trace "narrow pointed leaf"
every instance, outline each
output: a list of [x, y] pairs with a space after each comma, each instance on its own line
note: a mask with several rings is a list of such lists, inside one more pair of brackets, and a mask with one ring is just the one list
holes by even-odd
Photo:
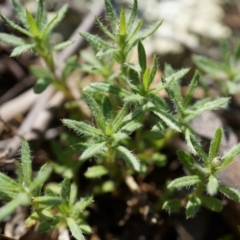
[[37, 175], [31, 183], [29, 188], [31, 193], [35, 196], [39, 195], [42, 187], [43, 185], [49, 177], [52, 171], [52, 167], [48, 164], [44, 164], [40, 169]]
[[126, 23], [125, 12], [122, 8], [121, 10], [120, 15], [120, 19], [119, 34], [121, 36], [125, 36], [126, 34]]
[[130, 42], [135, 35], [139, 32], [142, 26], [143, 22], [143, 21], [141, 18], [136, 25], [131, 27], [133, 28], [130, 33], [129, 31], [128, 34], [129, 35], [126, 41], [126, 42]]
[[17, 207], [22, 206], [20, 205], [24, 206], [28, 205], [30, 202], [26, 194], [20, 193], [22, 194], [18, 194], [16, 198], [6, 204], [1, 208], [0, 209], [0, 221], [4, 220], [5, 218], [15, 211]]
[[19, 1], [20, 0], [12, 0], [12, 3], [14, 7], [15, 12], [17, 16], [17, 17], [23, 25], [24, 27], [28, 29], [29, 27], [29, 26], [26, 16], [26, 12], [23, 6]]
[[32, 179], [32, 161], [31, 157], [30, 148], [26, 140], [24, 140], [22, 141], [21, 150], [21, 160], [23, 172], [23, 179], [25, 184], [29, 187], [31, 183]]
[[112, 126], [113, 124], [113, 131], [116, 132], [118, 131], [121, 126], [123, 122], [124, 117], [126, 116], [129, 110], [129, 104], [127, 103], [125, 103], [114, 120]]
[[237, 145], [231, 149], [223, 156], [221, 160], [222, 162], [222, 163], [218, 168], [218, 169], [222, 169], [224, 168], [233, 162], [235, 158], [239, 155], [240, 155], [240, 144]]
[[193, 110], [190, 111], [190, 113], [194, 113], [196, 115], [206, 111], [212, 110], [216, 110], [220, 108], [226, 108], [229, 102], [230, 98], [224, 97], [220, 97], [222, 98], [219, 98], [215, 100], [208, 102], [207, 102], [200, 106], [198, 104], [198, 107], [193, 106]]
[[54, 76], [52, 74], [49, 70], [45, 69], [42, 67], [36, 65], [32, 65], [30, 68], [31, 73], [37, 78], [49, 78], [53, 80], [54, 80]]
[[104, 142], [100, 143], [94, 144], [89, 147], [85, 150], [84, 151], [81, 155], [80, 160], [85, 160], [95, 156], [96, 158], [96, 155], [100, 153], [102, 151], [103, 151], [104, 148], [106, 144], [107, 143]]
[[63, 119], [62, 121], [64, 125], [72, 129], [77, 133], [79, 133], [83, 134], [87, 136], [93, 137], [97, 137], [97, 138], [102, 135], [102, 132], [98, 129], [95, 128], [90, 125], [83, 122], [81, 122], [73, 120], [67, 119]]
[[33, 201], [35, 203], [47, 205], [52, 206], [56, 206], [62, 203], [62, 199], [60, 197], [54, 196], [38, 196], [40, 197], [35, 197]]
[[53, 47], [54, 52], [55, 51], [59, 51], [71, 45], [76, 41], [74, 40], [69, 40], [58, 44]]
[[188, 127], [185, 127], [183, 131], [188, 145], [192, 151], [193, 154], [196, 155], [200, 156], [201, 159], [205, 164], [207, 166], [209, 165], [208, 158], [206, 154], [201, 145], [199, 138], [194, 134], [193, 130]]
[[33, 49], [35, 46], [35, 44], [27, 44], [19, 46], [15, 48], [14, 48], [10, 56], [11, 57], [16, 57], [28, 51], [29, 50]]
[[114, 118], [113, 108], [110, 100], [108, 97], [104, 97], [102, 104], [102, 111], [106, 122], [112, 122]]
[[115, 32], [116, 31], [117, 19], [115, 11], [112, 5], [109, 0], [105, 0], [105, 7], [107, 18], [110, 24], [112, 32]]
[[200, 180], [199, 176], [195, 175], [193, 176], [187, 176], [178, 178], [172, 181], [168, 186], [169, 189], [174, 188], [178, 189], [191, 186], [196, 185], [200, 183], [201, 183], [201, 178]]
[[34, 93], [39, 94], [43, 92], [53, 81], [51, 78], [42, 78], [38, 79], [34, 86], [33, 91], [34, 89]]
[[193, 61], [197, 66], [199, 68], [206, 73], [214, 77], [218, 77], [219, 71], [228, 71], [228, 70], [227, 66], [222, 63], [220, 63], [212, 59], [206, 57], [194, 55], [193, 57]]
[[28, 22], [29, 28], [29, 29], [35, 37], [36, 36], [37, 36], [39, 32], [37, 25], [33, 17], [29, 11], [27, 10], [26, 9], [26, 14]]
[[104, 133], [105, 131], [105, 120], [102, 112], [101, 111], [99, 106], [93, 97], [85, 91], [82, 93], [84, 100], [85, 100], [87, 104], [99, 127]]
[[142, 72], [142, 74], [145, 72], [147, 63], [146, 60], [146, 53], [143, 45], [140, 40], [138, 43], [138, 58], [139, 64], [141, 68]]
[[2, 15], [0, 15], [4, 22], [16, 30], [22, 33], [27, 36], [31, 37], [34, 35], [30, 34], [32, 33], [19, 26], [4, 16]]
[[222, 137], [222, 130], [223, 129], [219, 128], [215, 131], [215, 135], [211, 142], [209, 153], [208, 160], [209, 158], [209, 162], [212, 162], [214, 158], [218, 156], [219, 151], [221, 143]]
[[188, 171], [191, 175], [200, 175], [204, 172], [202, 170], [201, 172], [201, 167], [199, 166], [197, 166], [197, 162], [195, 160], [188, 152], [183, 151], [179, 150], [181, 151], [177, 151], [177, 155], [178, 155], [180, 161], [183, 165]]
[[51, 222], [47, 221], [42, 221], [39, 225], [37, 230], [39, 233], [43, 233], [48, 231], [54, 228], [58, 222], [58, 220], [57, 222], [56, 220]]
[[71, 210], [73, 211], [71, 211], [71, 215], [72, 217], [76, 216], [80, 216], [78, 215], [80, 214], [93, 202], [93, 198], [92, 196], [88, 196], [81, 199], [81, 200], [75, 203]]
[[136, 121], [132, 121], [122, 127], [121, 130], [121, 131], [128, 132], [126, 133], [130, 134], [138, 129], [142, 127], [142, 124]]
[[192, 99], [197, 86], [198, 86], [198, 82], [200, 77], [200, 75], [196, 70], [196, 73], [195, 73], [193, 78], [188, 88], [187, 94], [184, 100], [183, 105], [185, 107], [189, 106], [190, 103]]
[[143, 40], [148, 37], [152, 35], [160, 26], [162, 23], [162, 21], [157, 21], [155, 24], [143, 33], [140, 35], [139, 40]]
[[143, 82], [142, 80], [143, 88], [144, 92], [147, 92], [150, 84], [149, 80], [150, 70], [151, 69], [147, 68], [146, 69], [143, 75]]
[[53, 19], [45, 26], [41, 33], [43, 39], [46, 39], [52, 31], [59, 23], [64, 17], [66, 13], [68, 8], [67, 4], [64, 4], [60, 9]]
[[154, 111], [155, 116], [156, 115], [169, 126], [169, 127], [178, 132], [181, 132], [181, 129], [178, 123], [174, 118], [172, 115], [165, 111], [163, 111], [159, 109], [156, 111]]
[[149, 80], [149, 86], [150, 86], [154, 79], [157, 72], [158, 65], [158, 61], [156, 55], [154, 55], [153, 60], [153, 65], [150, 73]]
[[186, 216], [187, 219], [196, 216], [196, 214], [199, 210], [201, 202], [199, 198], [193, 197], [191, 197], [186, 206], [186, 212], [185, 210]]
[[84, 240], [84, 238], [81, 230], [79, 226], [73, 218], [67, 218], [67, 224], [72, 235], [75, 239], [80, 240]]
[[177, 212], [179, 212], [181, 208], [181, 201], [177, 199], [172, 199], [174, 200], [169, 200], [165, 202], [164, 203], [162, 207], [162, 209], [166, 210], [169, 214]]
[[85, 32], [84, 33], [80, 33], [80, 34], [93, 48], [98, 50], [101, 49], [106, 49], [111, 47], [111, 45], [105, 41], [101, 39], [101, 38], [89, 33]]
[[138, 66], [137, 69], [134, 69], [130, 68], [129, 73], [129, 80], [133, 85], [138, 86], [139, 86], [140, 82], [138, 74], [138, 71], [135, 70], [139, 70], [140, 73], [141, 69], [139, 65], [136, 66]]
[[18, 46], [25, 45], [26, 43], [22, 38], [16, 37], [16, 36], [4, 33], [0, 33], [0, 42], [4, 42], [13, 46]]
[[118, 146], [117, 149], [116, 147], [117, 153], [127, 164], [128, 165], [132, 168], [137, 171], [140, 171], [140, 163], [138, 159], [126, 148], [122, 146]]
[[212, 197], [202, 196], [198, 198], [201, 200], [201, 205], [208, 209], [212, 211], [219, 212], [221, 211], [223, 207], [221, 201], [217, 199]]
[[208, 194], [212, 196], [216, 194], [218, 190], [218, 184], [219, 186], [217, 178], [214, 176], [212, 174], [209, 178], [209, 180], [207, 186], [207, 190]]
[[5, 174], [1, 172], [0, 173], [0, 186], [2, 187], [3, 185], [12, 186], [12, 189], [19, 187], [19, 184], [11, 178]]
[[98, 82], [90, 84], [86, 87], [83, 88], [84, 92], [95, 93], [102, 92], [116, 95], [121, 97], [125, 97], [131, 94], [130, 93], [124, 89], [118, 87], [111, 84], [105, 83], [96, 83]]
[[139, 117], [139, 116], [143, 114], [147, 111], [152, 109], [153, 108], [152, 104], [148, 104], [148, 103], [146, 104], [141, 107], [137, 108], [132, 112], [130, 113], [126, 116], [125, 116], [121, 125], [122, 126], [134, 120]]
[[133, 7], [132, 5], [132, 10], [128, 21], [127, 24], [128, 31], [132, 26], [133, 24], [137, 14], [138, 4], [137, 0], [134, 0]]
[[227, 186], [221, 185], [219, 187], [219, 191], [229, 198], [237, 202], [240, 202], [240, 192], [237, 190], [233, 188]]
[[71, 186], [70, 180], [67, 178], [66, 178], [61, 182], [60, 186], [61, 184], [61, 190], [60, 195], [63, 200], [67, 202], [69, 201]]
[[95, 166], [88, 168], [88, 169], [84, 174], [85, 177], [90, 178], [98, 178], [104, 175], [108, 174], [108, 169], [103, 166]]
[[104, 26], [102, 22], [100, 22], [96, 17], [95, 20], [97, 24], [103, 33], [108, 37], [114, 41], [116, 40], [116, 37]]
[[40, 31], [44, 28], [47, 23], [47, 13], [45, 9], [44, 8], [43, 0], [38, 0], [38, 5], [37, 9], [36, 22], [37, 26]]

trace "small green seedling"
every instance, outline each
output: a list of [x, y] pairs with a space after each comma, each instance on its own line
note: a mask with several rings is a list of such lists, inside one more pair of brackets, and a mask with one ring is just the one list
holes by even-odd
[[[192, 188], [191, 193], [186, 196], [186, 217], [189, 218], [194, 216], [199, 210], [200, 206], [203, 206], [213, 211], [220, 212], [223, 206], [220, 200], [215, 197], [214, 196], [219, 192], [223, 194], [229, 198], [237, 202], [240, 202], [240, 192], [235, 189], [220, 183], [217, 178], [217, 172], [223, 169], [233, 162], [236, 157], [240, 154], [240, 144], [234, 147], [226, 153], [221, 157], [218, 156], [222, 137], [222, 131], [219, 127], [215, 133], [215, 135], [211, 143], [208, 156], [201, 147], [197, 149], [197, 156], [199, 156], [201, 160], [201, 163], [196, 162], [196, 160], [188, 153], [184, 151], [178, 151], [177, 154], [180, 161], [187, 170], [190, 176], [181, 177], [174, 180], [168, 185], [168, 189], [173, 189]], [[163, 208], [164, 209], [170, 212], [176, 208], [176, 206], [180, 206], [180, 200], [173, 199], [175, 200], [169, 200], [164, 203]], [[205, 196], [205, 191], [209, 196]]]

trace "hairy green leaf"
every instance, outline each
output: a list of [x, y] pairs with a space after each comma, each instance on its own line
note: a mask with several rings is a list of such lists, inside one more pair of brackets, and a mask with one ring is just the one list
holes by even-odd
[[16, 198], [6, 204], [1, 208], [0, 209], [0, 221], [2, 221], [3, 220], [13, 212], [15, 211], [17, 207], [21, 206], [25, 206], [29, 204], [30, 202], [29, 198], [28, 197], [25, 193], [19, 193]]
[[235, 158], [239, 155], [240, 155], [240, 144], [239, 144], [235, 146], [226, 153], [221, 159], [222, 163], [218, 168], [218, 170], [222, 169], [226, 167], [233, 162]]
[[112, 32], [116, 33], [117, 19], [115, 11], [110, 1], [106, 0], [105, 1], [105, 7], [107, 18], [110, 24]]
[[33, 49], [35, 46], [35, 44], [26, 44], [19, 46], [13, 49], [12, 53], [11, 53], [10, 57], [16, 57], [28, 51], [29, 50]]
[[137, 171], [140, 171], [140, 163], [138, 159], [126, 148], [122, 146], [118, 146], [117, 149], [116, 147], [117, 153], [127, 164], [128, 165], [132, 168]]
[[59, 51], [71, 45], [76, 41], [74, 40], [69, 40], [58, 44], [53, 47], [54, 52], [55, 51]]
[[102, 112], [101, 111], [99, 106], [93, 97], [85, 91], [83, 91], [82, 95], [88, 106], [91, 111], [91, 112], [94, 117], [97, 124], [102, 131], [105, 132], [105, 120]]
[[30, 148], [26, 140], [24, 140], [22, 141], [21, 150], [21, 160], [23, 172], [23, 180], [27, 187], [29, 187], [32, 181], [32, 161], [31, 157]]
[[26, 43], [22, 38], [16, 37], [16, 36], [4, 33], [0, 33], [0, 41], [4, 42], [13, 46], [21, 46], [26, 44]]
[[162, 207], [162, 209], [166, 210], [169, 214], [177, 212], [179, 212], [181, 208], [181, 201], [178, 199], [175, 199], [171, 200], [165, 201]]
[[122, 97], [125, 97], [129, 95], [130, 93], [124, 89], [121, 88], [113, 85], [112, 84], [97, 82], [95, 83], [93, 83], [85, 87], [84, 87], [83, 91], [86, 92], [92, 93], [96, 93], [100, 92], [112, 94]]
[[137, 14], [138, 4], [137, 0], [134, 0], [133, 7], [132, 5], [132, 10], [128, 21], [127, 22], [127, 30], [129, 31], [131, 29]]
[[34, 203], [47, 205], [52, 207], [55, 206], [56, 206], [62, 203], [62, 199], [60, 197], [54, 196], [37, 196], [39, 197], [35, 197], [33, 200]]
[[27, 22], [26, 12], [23, 6], [19, 1], [20, 0], [12, 0], [12, 2], [15, 12], [17, 16], [17, 17], [26, 29], [30, 28], [29, 27], [28, 20]]
[[39, 94], [41, 93], [53, 82], [51, 78], [42, 78], [38, 79], [34, 86], [34, 93]]
[[192, 80], [188, 88], [188, 90], [185, 98], [183, 104], [184, 107], [188, 107], [193, 97], [193, 96], [198, 84], [200, 76], [200, 74], [196, 71]]
[[81, 155], [80, 160], [85, 160], [95, 156], [101, 152], [101, 150], [102, 152], [106, 144], [105, 142], [102, 142], [100, 143], [93, 144], [85, 150], [84, 151]]
[[218, 77], [219, 72], [228, 71], [228, 69], [226, 65], [218, 62], [212, 59], [206, 57], [194, 55], [193, 58], [193, 62], [202, 70], [206, 73], [214, 77]]
[[90, 178], [98, 178], [104, 175], [108, 174], [108, 169], [103, 166], [98, 165], [100, 166], [95, 166], [88, 168], [88, 169], [84, 174], [85, 177]]
[[125, 13], [124, 9], [121, 9], [120, 16], [120, 21], [119, 25], [120, 23], [119, 30], [119, 35], [123, 37], [126, 35], [126, 22]]
[[100, 22], [96, 17], [95, 20], [97, 24], [103, 33], [108, 37], [114, 41], [116, 41], [116, 37], [109, 31], [108, 30], [103, 24], [104, 23]]
[[66, 221], [67, 219], [67, 224], [72, 235], [75, 239], [80, 240], [84, 240], [84, 238], [81, 230], [79, 226], [73, 218], [67, 218]]
[[139, 64], [141, 68], [142, 74], [145, 72], [147, 64], [146, 59], [146, 54], [145, 49], [142, 43], [141, 42], [140, 40], [138, 43], [138, 58]]
[[67, 202], [69, 201], [71, 186], [70, 180], [67, 178], [63, 178], [65, 179], [61, 182], [60, 186], [61, 184], [61, 190], [60, 195], [63, 200]]
[[154, 111], [155, 116], [156, 115], [169, 126], [169, 127], [178, 132], [181, 132], [181, 129], [178, 122], [175, 119], [172, 114], [167, 113], [169, 112], [163, 111], [160, 109], [156, 110], [158, 111]]
[[229, 198], [237, 202], [240, 202], [240, 192], [237, 190], [233, 188], [223, 185], [219, 185], [219, 191]]
[[98, 129], [95, 128], [90, 125], [83, 122], [81, 122], [73, 120], [67, 119], [63, 119], [62, 121], [65, 126], [69, 127], [69, 128], [74, 130], [76, 133], [80, 133], [86, 135], [86, 136], [95, 137], [97, 138], [102, 135], [102, 132]]
[[41, 189], [43, 185], [49, 177], [52, 171], [52, 167], [48, 164], [44, 164], [40, 169], [37, 175], [31, 183], [29, 188], [31, 193], [35, 196], [38, 196], [40, 193]]
[[221, 211], [223, 207], [221, 201], [218, 200], [218, 199], [211, 197], [204, 196], [200, 196], [199, 198], [201, 201], [201, 205], [212, 211], [219, 212]]
[[16, 24], [4, 16], [0, 14], [0, 15], [4, 22], [16, 30], [27, 36], [32, 37], [32, 36], [31, 32], [28, 31]]
[[47, 38], [52, 31], [59, 23], [64, 17], [67, 11], [68, 7], [67, 3], [66, 5], [65, 3], [60, 9], [58, 12], [50, 22], [42, 29], [41, 34], [42, 39], [47, 39]]
[[71, 210], [71, 216], [74, 217], [79, 216], [79, 214], [83, 212], [87, 206], [91, 204], [93, 202], [93, 198], [92, 196], [88, 196], [81, 199], [81, 200], [75, 203]]
[[36, 23], [33, 17], [29, 11], [27, 10], [26, 9], [26, 14], [29, 27], [29, 29], [34, 36], [37, 36], [39, 33], [39, 31]]
[[181, 151], [177, 151], [177, 155], [178, 155], [180, 161], [183, 165], [188, 171], [191, 175], [202, 175], [203, 171], [203, 169], [199, 166], [195, 160], [188, 152], [183, 151], [179, 150]]
[[170, 188], [174, 188], [178, 189], [191, 186], [196, 185], [200, 183], [201, 183], [201, 178], [200, 180], [199, 176], [195, 175], [193, 176], [187, 176], [178, 178], [172, 181], [168, 186], [169, 190]]
[[221, 144], [222, 136], [222, 130], [223, 129], [219, 128], [215, 131], [215, 135], [211, 142], [209, 153], [208, 159], [210, 163], [211, 162], [212, 162], [214, 158], [218, 156], [219, 150]]
[[207, 190], [208, 194], [212, 196], [216, 194], [218, 190], [218, 181], [216, 177], [212, 175], [210, 175], [209, 180], [207, 184]]
[[186, 206], [186, 212], [185, 210], [187, 220], [189, 218], [190, 218], [194, 217], [199, 210], [201, 202], [199, 198], [195, 197], [191, 197], [188, 202]]
[[93, 48], [97, 50], [102, 49], [107, 49], [111, 47], [111, 45], [107, 42], [101, 39], [101, 38], [89, 33], [85, 32], [84, 33], [80, 33], [80, 34]]
[[47, 22], [47, 14], [44, 8], [43, 4], [43, 0], [38, 0], [38, 5], [37, 9], [36, 22], [37, 26], [40, 31], [43, 29]]

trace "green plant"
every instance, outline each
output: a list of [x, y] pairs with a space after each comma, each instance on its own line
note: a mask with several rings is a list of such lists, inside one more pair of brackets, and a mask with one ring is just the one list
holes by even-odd
[[[81, 140], [72, 146], [74, 150], [81, 153], [78, 165], [70, 164], [66, 171], [64, 164], [66, 160], [73, 153], [66, 151], [64, 156], [61, 151], [56, 154], [61, 164], [54, 164], [53, 168], [60, 174], [73, 178], [77, 168], [86, 160], [94, 159], [85, 173], [85, 177], [99, 179], [103, 176], [103, 182], [98, 182], [93, 188], [93, 194], [111, 191], [119, 185], [126, 177], [140, 174], [146, 176], [149, 165], [162, 166], [166, 160], [160, 151], [171, 138], [178, 134], [182, 134], [186, 141], [193, 155], [200, 158], [201, 162], [195, 161], [191, 154], [183, 151], [177, 151], [178, 158], [190, 175], [174, 179], [168, 186], [169, 190], [190, 187], [189, 193], [183, 200], [171, 199], [167, 193], [163, 208], [170, 212], [178, 210], [182, 205], [186, 206], [186, 214], [187, 218], [194, 216], [199, 209], [201, 205], [213, 211], [219, 211], [223, 208], [221, 202], [214, 196], [220, 192], [239, 203], [240, 193], [236, 190], [220, 184], [216, 176], [217, 172], [229, 165], [240, 152], [240, 145], [236, 146], [222, 157], [218, 157], [222, 134], [222, 130], [218, 128], [212, 141], [208, 156], [204, 151], [198, 137], [188, 123], [204, 111], [225, 108], [229, 102], [229, 97], [220, 97], [216, 99], [205, 98], [199, 101], [194, 101], [194, 94], [198, 84], [200, 76], [198, 72], [193, 75], [188, 87], [186, 95], [181, 93], [181, 80], [188, 77], [189, 68], [175, 71], [165, 63], [164, 72], [160, 78], [156, 79], [158, 68], [158, 59], [154, 55], [152, 67], [147, 65], [147, 55], [142, 41], [153, 34], [162, 25], [160, 21], [143, 33], [139, 31], [143, 20], [137, 20], [137, 0], [135, 0], [129, 18], [122, 9], [118, 18], [110, 2], [105, 0], [106, 15], [110, 25], [110, 31], [105, 27], [103, 23], [96, 19], [97, 24], [105, 36], [99, 37], [89, 33], [79, 33], [83, 38], [88, 41], [93, 48], [96, 57], [85, 53], [81, 54], [86, 62], [79, 67], [83, 71], [101, 76], [103, 81], [90, 84], [81, 90], [83, 98], [86, 102], [93, 116], [93, 120], [90, 124], [83, 120], [63, 119], [63, 124], [81, 136]], [[31, 183], [32, 177], [30, 151], [26, 141], [22, 143], [22, 166], [17, 163], [18, 175], [18, 181], [14, 181], [5, 174], [0, 173], [0, 184], [4, 186], [0, 195], [2, 199], [11, 200], [0, 211], [0, 220], [10, 214], [20, 205], [33, 207], [33, 212], [26, 222], [28, 227], [40, 222], [38, 229], [44, 231], [54, 228], [68, 227], [76, 239], [83, 239], [82, 232], [91, 232], [84, 220], [87, 214], [83, 211], [92, 202], [92, 197], [88, 197], [76, 202], [77, 188], [67, 177], [61, 182], [59, 191], [54, 191], [49, 187], [45, 188], [44, 195], [40, 195], [40, 191], [51, 172], [51, 168], [48, 164], [43, 166], [35, 179]], [[4, 21], [17, 30], [29, 37], [32, 42], [28, 43], [20, 38], [0, 33], [0, 40], [7, 42], [18, 47], [13, 50], [12, 57], [31, 49], [44, 59], [48, 69], [43, 69], [35, 66], [31, 68], [33, 74], [39, 79], [35, 88], [35, 92], [41, 92], [51, 83], [68, 95], [68, 91], [65, 84], [67, 77], [78, 65], [76, 56], [71, 57], [66, 63], [60, 78], [56, 74], [56, 68], [52, 53], [72, 43], [66, 42], [51, 48], [49, 40], [49, 33], [63, 17], [67, 7], [62, 7], [58, 14], [48, 24], [45, 17], [46, 13], [43, 9], [43, 1], [39, 0], [36, 18], [34, 19], [28, 11], [24, 11], [17, 0], [13, 0], [15, 9], [19, 11], [18, 17], [25, 28], [20, 27], [1, 15]], [[138, 63], [130, 62], [129, 57], [134, 47], [137, 47]], [[163, 91], [167, 94], [167, 98], [160, 97]], [[55, 152], [60, 148], [55, 144]], [[205, 190], [207, 190], [209, 196], [205, 196]]]
[[0, 173], [0, 182], [1, 186], [0, 195], [0, 199], [9, 202], [0, 209], [0, 220], [2, 220], [12, 213], [18, 206], [30, 206], [32, 210], [32, 213], [26, 221], [26, 226], [29, 227], [34, 225], [39, 222], [38, 231], [43, 232], [58, 226], [58, 228], [68, 226], [73, 236], [77, 239], [83, 240], [82, 231], [90, 233], [90, 230], [83, 220], [86, 215], [84, 211], [87, 206], [92, 202], [92, 197], [88, 197], [84, 198], [79, 201], [76, 201], [77, 193], [77, 187], [70, 183], [69, 179], [65, 178], [61, 184], [60, 195], [55, 194], [51, 189], [47, 188], [45, 190], [45, 194], [41, 196], [43, 186], [51, 174], [52, 168], [49, 164], [46, 164], [41, 167], [35, 178], [32, 177], [33, 174], [32, 169], [32, 162], [29, 145], [24, 139], [21, 148], [21, 163], [16, 162], [17, 175], [17, 179], [16, 181], [9, 177], [4, 173]]
[[[213, 196], [219, 192], [223, 194], [229, 198], [237, 202], [240, 202], [240, 192], [235, 189], [219, 183], [217, 176], [217, 172], [223, 169], [233, 162], [236, 156], [240, 155], [240, 144], [234, 147], [222, 156], [221, 157], [218, 155], [222, 137], [222, 131], [219, 127], [215, 133], [215, 135], [211, 142], [209, 151], [208, 156], [201, 147], [197, 149], [197, 156], [201, 158], [201, 162], [197, 162], [188, 152], [182, 151], [177, 151], [178, 157], [183, 166], [187, 169], [189, 176], [178, 178], [169, 183], [168, 188], [173, 189], [191, 188], [191, 191], [185, 198], [184, 204], [186, 208], [185, 212], [187, 218], [193, 217], [199, 210], [200, 206], [203, 206], [210, 210], [218, 212], [221, 211], [223, 206], [220, 200]], [[168, 200], [163, 204], [163, 208], [170, 212], [178, 210], [181, 205], [181, 201], [176, 199], [171, 199], [173, 200]], [[205, 191], [209, 196], [205, 196]]]
[[27, 51], [31, 50], [41, 57], [44, 61], [47, 68], [36, 66], [32, 66], [30, 69], [31, 73], [38, 79], [34, 87], [34, 93], [40, 93], [46, 89], [48, 85], [52, 84], [59, 90], [63, 91], [65, 95], [71, 99], [71, 96], [66, 86], [65, 82], [67, 77], [72, 71], [76, 67], [77, 57], [70, 58], [66, 63], [60, 75], [57, 73], [56, 64], [54, 57], [54, 52], [58, 51], [74, 43], [74, 41], [68, 41], [60, 43], [54, 46], [51, 45], [50, 40], [50, 35], [53, 30], [64, 17], [67, 10], [67, 5], [63, 5], [56, 15], [49, 21], [47, 21], [47, 13], [44, 8], [43, 0], [39, 0], [35, 18], [31, 14], [28, 10], [26, 10], [18, 0], [11, 0], [16, 13], [16, 16], [20, 23], [16, 24], [1, 14], [0, 15], [3, 21], [8, 25], [30, 40], [28, 40], [22, 37], [19, 37], [4, 33], [0, 33], [0, 40], [15, 47], [10, 56], [15, 57], [19, 56]]
[[221, 95], [236, 94], [237, 90], [237, 85], [239, 84], [240, 78], [239, 62], [240, 58], [240, 43], [238, 43], [237, 47], [233, 50], [232, 51], [229, 45], [226, 41], [222, 41], [221, 49], [222, 49], [221, 53], [222, 61], [218, 61], [202, 56], [195, 55], [193, 56], [193, 60], [197, 67], [201, 69], [204, 73], [210, 76], [218, 83]]

